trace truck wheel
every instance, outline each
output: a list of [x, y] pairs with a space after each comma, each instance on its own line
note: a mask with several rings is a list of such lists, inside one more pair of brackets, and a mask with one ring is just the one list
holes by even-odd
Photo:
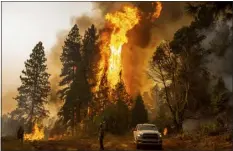
[[163, 150], [162, 145], [159, 145], [155, 147], [157, 148], [155, 149], [159, 150]]

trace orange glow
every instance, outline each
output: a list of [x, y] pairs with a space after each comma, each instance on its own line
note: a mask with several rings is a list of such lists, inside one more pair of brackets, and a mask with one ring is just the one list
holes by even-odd
[[166, 127], [163, 132], [163, 135], [166, 136], [168, 131]]
[[[122, 64], [121, 59], [122, 49], [124, 44], [128, 43], [128, 40], [127, 33], [131, 30], [137, 25], [140, 24], [141, 16], [140, 17], [141, 12], [140, 11], [137, 7], [129, 5], [125, 5], [127, 6], [123, 6], [121, 10], [111, 13], [106, 14], [105, 18], [106, 22], [105, 26], [101, 32], [100, 37], [100, 43], [99, 47], [101, 51], [101, 59], [99, 63], [99, 67], [100, 71], [97, 75], [98, 81], [97, 88], [96, 86], [95, 91], [98, 91], [101, 79], [102, 79], [105, 74], [106, 74], [107, 78], [107, 84], [113, 89], [114, 89], [116, 84], [120, 81], [120, 72], [122, 69]], [[154, 8], [154, 12], [150, 13], [150, 17], [153, 21], [159, 17], [162, 10], [162, 6], [161, 2], [153, 2], [152, 4]]]
[[24, 136], [24, 140], [34, 141], [35, 140], [43, 140], [45, 136], [44, 135], [44, 129], [39, 129], [38, 125], [36, 124], [38, 123], [36, 123], [33, 128], [33, 132], [30, 134], [25, 134]]
[[154, 18], [152, 19], [155, 19], [159, 17], [162, 10], [162, 6], [161, 2], [156, 2], [156, 11], [154, 12], [152, 17]]
[[48, 140], [62, 140], [64, 136], [65, 137], [67, 135], [64, 134], [62, 135], [54, 135], [53, 137], [49, 137]]

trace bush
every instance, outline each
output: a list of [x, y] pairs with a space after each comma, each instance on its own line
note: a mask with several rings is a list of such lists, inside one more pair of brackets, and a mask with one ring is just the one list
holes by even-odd
[[132, 117], [131, 126], [134, 127], [138, 124], [143, 123], [147, 123], [148, 121], [148, 114], [146, 109], [142, 98], [140, 94], [139, 97], [138, 95], [135, 101], [135, 103], [132, 109], [132, 113], [131, 115]]
[[200, 128], [200, 133], [203, 135], [218, 135], [219, 133], [219, 127], [217, 123], [215, 121], [214, 123], [210, 123], [201, 125]]
[[80, 128], [79, 128], [82, 133], [82, 136], [89, 136], [98, 135], [98, 128], [99, 122], [97, 122], [94, 120], [88, 119], [84, 119], [80, 125]]
[[227, 141], [231, 142], [233, 139], [233, 134], [232, 133], [228, 133], [224, 135], [224, 139]]
[[157, 127], [159, 130], [159, 131], [163, 133], [164, 128], [167, 128], [169, 134], [170, 133], [173, 131], [174, 131], [171, 126], [173, 125], [172, 117], [170, 113], [171, 112], [167, 110], [166, 106], [162, 105], [158, 106], [161, 108], [157, 111], [156, 119], [153, 122]]
[[94, 124], [97, 128], [97, 132], [98, 130], [98, 128], [104, 117], [106, 122], [106, 132], [108, 132], [114, 134], [125, 134], [128, 130], [130, 123], [129, 117], [130, 113], [127, 105], [123, 101], [119, 100], [118, 100], [116, 104], [111, 104], [107, 107], [105, 109], [101, 114], [95, 117], [94, 118]]
[[168, 117], [157, 117], [153, 122], [157, 127], [161, 133], [162, 131], [163, 133], [164, 128], [167, 128], [169, 133], [170, 131], [171, 133], [171, 126], [169, 125], [172, 125], [172, 120]]

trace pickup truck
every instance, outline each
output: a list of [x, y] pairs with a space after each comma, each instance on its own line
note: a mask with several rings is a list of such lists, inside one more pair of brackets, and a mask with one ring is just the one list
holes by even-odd
[[160, 132], [158, 131], [157, 127], [153, 124], [138, 124], [134, 130], [133, 135], [134, 133], [134, 141], [136, 145], [137, 149], [138, 149], [143, 145], [155, 145], [158, 149], [162, 149], [162, 136]]

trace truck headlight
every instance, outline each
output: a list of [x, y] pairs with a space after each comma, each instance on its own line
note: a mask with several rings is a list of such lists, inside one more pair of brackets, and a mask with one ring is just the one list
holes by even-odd
[[137, 137], [142, 137], [142, 134], [138, 134]]

